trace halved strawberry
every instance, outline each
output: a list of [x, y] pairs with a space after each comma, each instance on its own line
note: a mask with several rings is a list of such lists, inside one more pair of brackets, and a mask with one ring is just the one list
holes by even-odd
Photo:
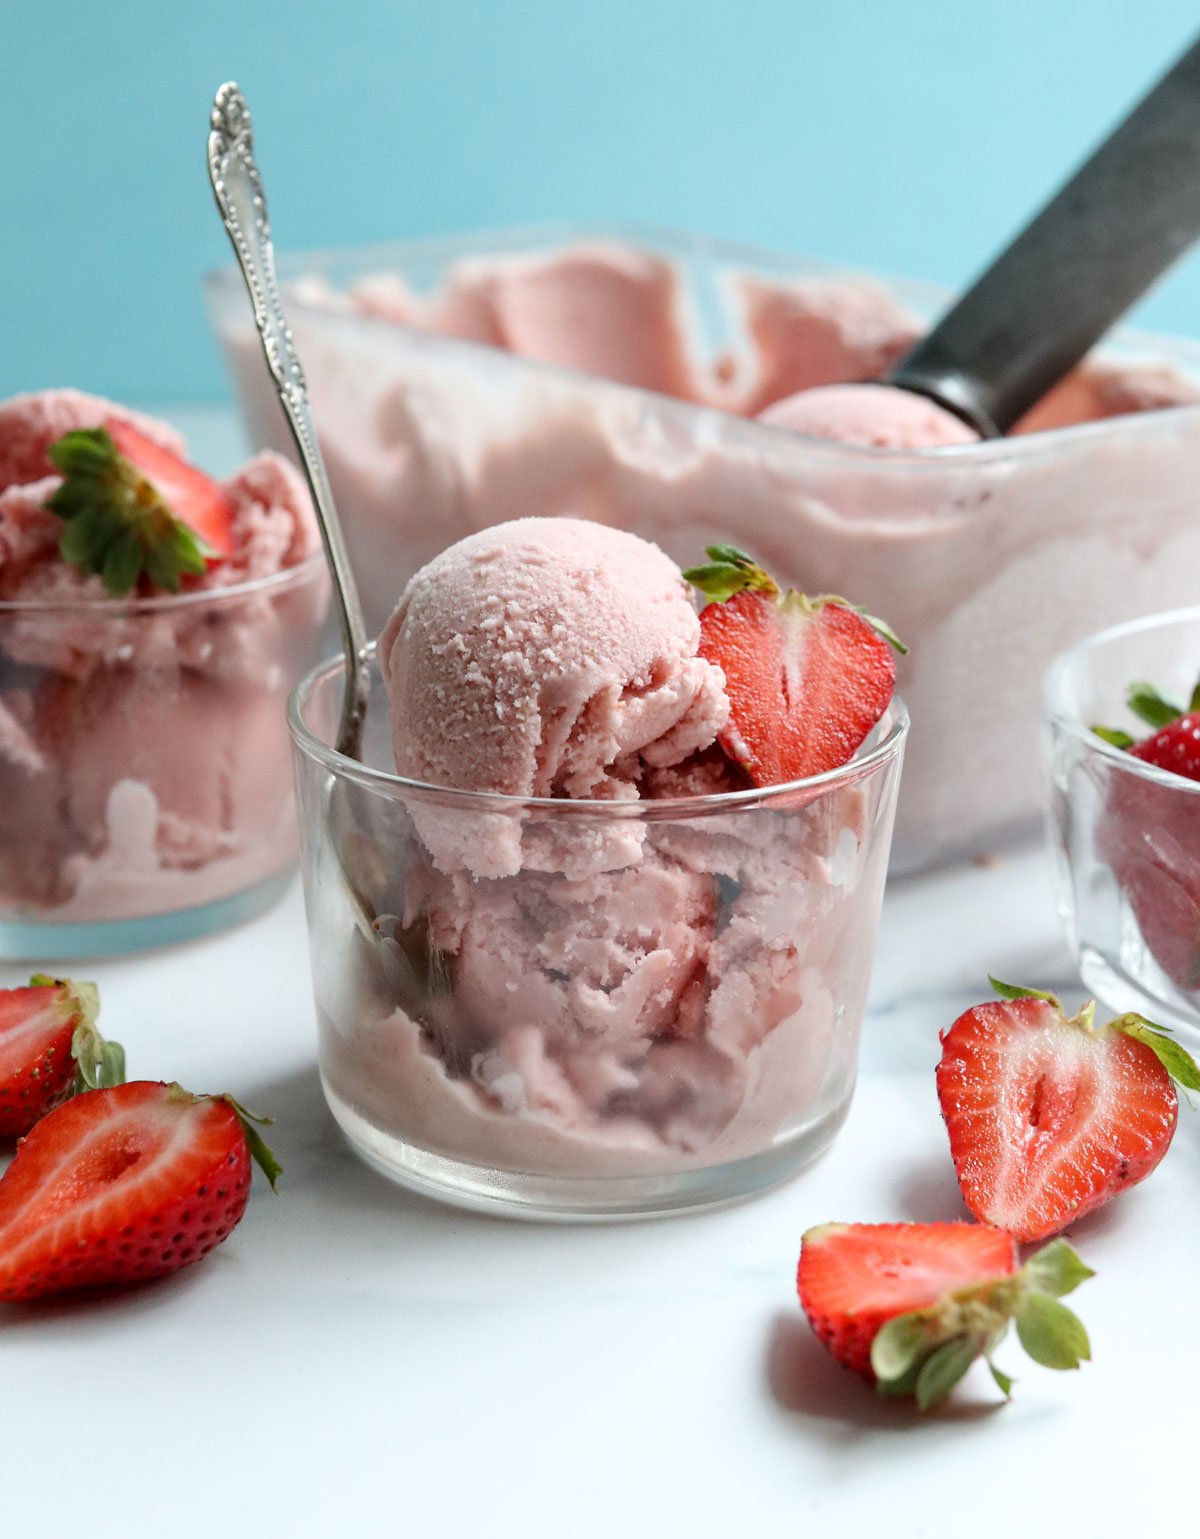
[[1018, 1270], [1016, 1245], [1011, 1235], [994, 1228], [964, 1223], [828, 1224], [808, 1231], [803, 1238], [797, 1278], [800, 1302], [818, 1337], [838, 1361], [874, 1380], [883, 1394], [914, 1395], [923, 1410], [947, 1396], [976, 1359], [984, 1356], [997, 1384], [1007, 1397], [1012, 1381], [992, 1362], [992, 1354], [1014, 1319], [1022, 1346], [1036, 1361], [1055, 1369], [1074, 1368], [1091, 1356], [1087, 1335], [1076, 1316], [1056, 1300], [1093, 1275], [1064, 1241], [1053, 1242]]
[[884, 624], [833, 595], [810, 599], [792, 590], [783, 595], [774, 580], [748, 556], [731, 546], [708, 547], [709, 564], [684, 571], [684, 577], [710, 598], [701, 613], [700, 655], [723, 668], [732, 712], [720, 739], [722, 748], [762, 787], [829, 771], [847, 763], [886, 710], [896, 685], [893, 650], [905, 650]]
[[124, 1077], [124, 1054], [118, 1043], [107, 1043], [96, 1027], [100, 998], [94, 984], [34, 975], [28, 987], [0, 991], [0, 1141], [24, 1136], [40, 1118], [78, 1090], [120, 1083]]
[[110, 418], [106, 427], [120, 455], [151, 483], [176, 516], [191, 529], [216, 557], [230, 557], [235, 551], [232, 504], [220, 486], [207, 474], [141, 433], [128, 422]]
[[253, 1156], [274, 1186], [280, 1169], [244, 1110], [228, 1097], [194, 1096], [177, 1085], [142, 1081], [80, 1094], [41, 1120], [22, 1143], [0, 1183], [0, 1301], [19, 1302], [78, 1288], [136, 1283], [167, 1275], [197, 1261], [228, 1237], [246, 1212]]
[[100, 577], [116, 597], [130, 591], [144, 574], [159, 588], [177, 592], [182, 575], [201, 575], [209, 565], [234, 553], [233, 508], [227, 496], [212, 479], [130, 425], [113, 418], [104, 427], [74, 431], [63, 436], [47, 452], [65, 479], [45, 505], [68, 522], [59, 546], [64, 559]]
[[[1200, 990], [1200, 794], [1143, 776], [1113, 775], [1097, 840], [1099, 854], [1107, 861], [1133, 913], [1147, 950], [1170, 980], [1186, 992]], [[1153, 729], [1150, 735], [1138, 741], [1125, 731], [1095, 727], [1097, 735], [1141, 761], [1195, 783], [1200, 782], [1200, 683], [1194, 690], [1188, 707], [1164, 696], [1150, 684], [1132, 685], [1127, 698], [1130, 710]]]
[[938, 1092], [958, 1179], [967, 1206], [976, 1217], [1028, 1242], [1052, 1235], [1152, 1173], [1167, 1151], [1178, 1123], [1175, 1082], [1200, 1090], [1200, 1069], [1185, 1050], [1161, 1029], [1134, 1014], [1122, 1016], [1099, 1029], [1094, 1024], [1095, 1004], [1068, 1018], [1053, 995], [992, 981], [1000, 999], [968, 1009], [941, 1037], [943, 1051], [937, 1070]]

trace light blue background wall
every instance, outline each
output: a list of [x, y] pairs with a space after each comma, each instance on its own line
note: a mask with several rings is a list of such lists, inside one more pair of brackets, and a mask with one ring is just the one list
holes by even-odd
[[[235, 75], [249, 96], [280, 246], [321, 246], [557, 216], [627, 216], [690, 226], [781, 248], [958, 284], [971, 275], [1200, 25], [1193, 0], [684, 0], [110, 0], [0, 0], [0, 172], [6, 223], [0, 238], [0, 394], [68, 382], [141, 402], [218, 399], [225, 386], [198, 299], [198, 275], [227, 254], [204, 177], [207, 110], [216, 84]], [[1150, 299], [1142, 318], [1169, 329], [1200, 335], [1200, 256]]]

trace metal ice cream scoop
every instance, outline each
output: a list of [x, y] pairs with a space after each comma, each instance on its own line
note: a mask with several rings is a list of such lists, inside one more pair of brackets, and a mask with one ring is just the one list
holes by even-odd
[[936, 326], [887, 374], [886, 383], [923, 395], [951, 411], [987, 438], [1005, 433], [1062, 377], [1200, 235], [1200, 44], [1191, 47]]
[[345, 689], [335, 747], [346, 756], [359, 759], [368, 692], [367, 652], [368, 640], [357, 589], [316, 434], [304, 376], [278, 290], [267, 209], [261, 178], [254, 159], [251, 117], [245, 100], [236, 82], [222, 84], [214, 101], [208, 145], [208, 169], [214, 195], [244, 278], [267, 365], [307, 476], [332, 577], [346, 670]]

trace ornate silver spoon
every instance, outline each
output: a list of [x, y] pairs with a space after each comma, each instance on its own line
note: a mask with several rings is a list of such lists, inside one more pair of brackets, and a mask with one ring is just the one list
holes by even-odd
[[261, 178], [254, 159], [251, 117], [244, 97], [235, 82], [222, 84], [214, 100], [208, 144], [209, 175], [215, 198], [244, 278], [266, 362], [297, 448], [309, 484], [332, 577], [346, 668], [345, 689], [335, 747], [348, 757], [359, 759], [368, 692], [367, 636], [358, 594], [315, 430], [304, 374], [285, 315], [277, 284], [267, 208]]

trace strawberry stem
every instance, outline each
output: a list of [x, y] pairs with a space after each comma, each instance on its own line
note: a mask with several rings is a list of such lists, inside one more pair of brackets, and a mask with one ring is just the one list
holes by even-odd
[[1021, 1344], [1034, 1360], [1057, 1371], [1077, 1368], [1092, 1355], [1086, 1331], [1076, 1314], [1057, 1301], [1094, 1275], [1065, 1241], [1056, 1240], [1035, 1254], [1020, 1271], [1010, 1276], [990, 1278], [948, 1292], [929, 1308], [898, 1316], [883, 1325], [872, 1344], [871, 1365], [881, 1393], [893, 1395], [915, 1394], [919, 1409], [926, 1410], [947, 1397], [977, 1358], [984, 1357], [995, 1382], [1007, 1399], [1014, 1381], [994, 1364], [991, 1356], [1014, 1321]]
[[30, 980], [30, 987], [54, 987], [63, 991], [71, 1012], [77, 1019], [72, 1039], [71, 1052], [76, 1064], [77, 1072], [70, 1094], [76, 1095], [86, 1090], [107, 1088], [125, 1083], [126, 1073], [125, 1052], [120, 1043], [107, 1041], [98, 1029], [97, 1022], [100, 1010], [99, 991], [94, 983], [54, 978], [44, 974], [34, 974]]
[[684, 579], [712, 600], [723, 602], [743, 590], [757, 590], [773, 596], [780, 591], [774, 579], [747, 554], [730, 545], [707, 546], [705, 552], [709, 559], [708, 564], [685, 569], [682, 574]]

